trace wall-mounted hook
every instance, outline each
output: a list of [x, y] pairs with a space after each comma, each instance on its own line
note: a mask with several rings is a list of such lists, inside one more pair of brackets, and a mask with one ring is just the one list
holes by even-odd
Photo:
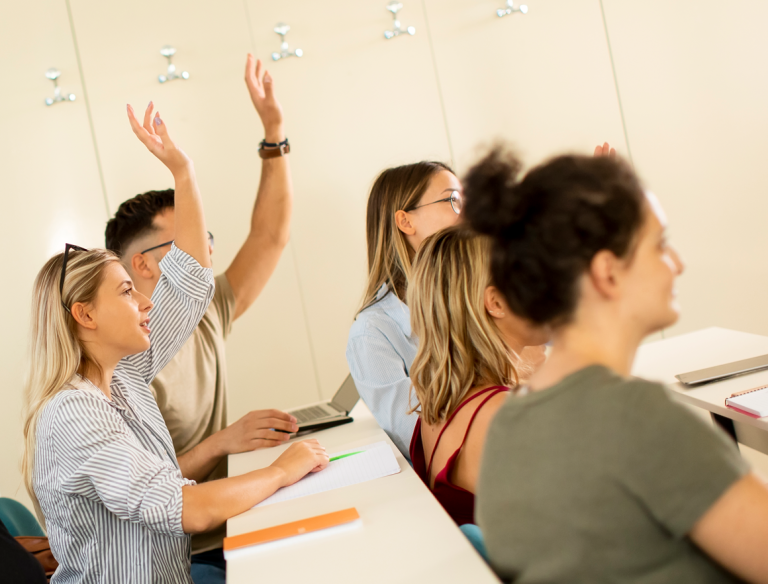
[[303, 53], [302, 49], [298, 48], [294, 50], [290, 50], [287, 41], [285, 40], [285, 36], [291, 28], [288, 24], [280, 23], [275, 26], [274, 31], [277, 34], [281, 37], [281, 41], [280, 52], [273, 52], [271, 56], [274, 62], [283, 59], [294, 56], [298, 57], [302, 57]]
[[385, 8], [393, 14], [393, 29], [385, 31], [384, 35], [386, 39], [391, 39], [402, 34], [406, 33], [412, 36], [416, 33], [415, 27], [411, 26], [404, 29], [402, 26], [397, 14], [402, 8], [402, 3], [393, 0]]
[[497, 16], [500, 18], [511, 14], [516, 13], [526, 14], [528, 11], [527, 5], [521, 5], [515, 8], [513, 0], [506, 0], [506, 4], [505, 8], [501, 8], [496, 11]]
[[74, 101], [76, 98], [74, 94], [67, 94], [63, 95], [59, 86], [58, 85], [57, 80], [61, 74], [59, 70], [55, 68], [51, 68], [45, 72], [45, 76], [53, 82], [54, 86], [54, 98], [45, 98], [45, 105], [50, 106], [61, 101]]
[[162, 74], [158, 76], [159, 83], [163, 83], [177, 79], [182, 79], [186, 80], [190, 77], [188, 71], [183, 71], [179, 74], [177, 71], [176, 67], [172, 62], [172, 56], [176, 53], [176, 49], [168, 44], [166, 46], [162, 47], [160, 51], [161, 55], [167, 58], [168, 64], [167, 73], [164, 75]]

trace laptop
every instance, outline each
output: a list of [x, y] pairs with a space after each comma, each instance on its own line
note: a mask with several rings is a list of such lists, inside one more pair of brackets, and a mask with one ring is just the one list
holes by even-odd
[[348, 423], [354, 420], [348, 415], [359, 399], [359, 395], [353, 379], [350, 373], [346, 378], [331, 400], [298, 408], [287, 412], [297, 418], [298, 430], [296, 436]]
[[695, 385], [753, 372], [768, 368], [768, 355], [764, 355], [756, 357], [686, 373], [682, 373], [674, 376], [685, 385]]

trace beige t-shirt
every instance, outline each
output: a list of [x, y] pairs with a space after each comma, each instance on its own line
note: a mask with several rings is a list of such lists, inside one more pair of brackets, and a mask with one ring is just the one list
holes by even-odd
[[[190, 338], [172, 360], [153, 380], [151, 387], [174, 444], [177, 456], [186, 453], [207, 438], [227, 426], [227, 408], [226, 404], [227, 386], [225, 340], [230, 332], [235, 306], [235, 297], [227, 278], [223, 273], [215, 278], [216, 287], [213, 299], [199, 324]], [[223, 526], [210, 532], [192, 536], [192, 553], [221, 547], [226, 530]], [[226, 456], [205, 480], [222, 479], [227, 476], [227, 461]]]

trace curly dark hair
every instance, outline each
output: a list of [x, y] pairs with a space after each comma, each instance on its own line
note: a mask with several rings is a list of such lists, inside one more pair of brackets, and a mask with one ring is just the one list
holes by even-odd
[[105, 233], [105, 242], [106, 248], [122, 257], [124, 252], [132, 242], [154, 228], [153, 223], [154, 218], [165, 209], [174, 207], [174, 188], [160, 191], [149, 191], [138, 195], [122, 203], [119, 207], [114, 217], [107, 222]]
[[515, 313], [538, 324], [560, 325], [572, 318], [579, 299], [579, 280], [599, 250], [609, 250], [619, 257], [629, 257], [634, 250], [637, 236], [644, 220], [644, 191], [637, 176], [626, 162], [611, 157], [560, 156], [532, 169], [520, 180], [521, 162], [502, 146], [497, 146], [469, 170], [463, 182], [465, 198], [463, 214], [472, 228], [493, 238], [492, 277]]

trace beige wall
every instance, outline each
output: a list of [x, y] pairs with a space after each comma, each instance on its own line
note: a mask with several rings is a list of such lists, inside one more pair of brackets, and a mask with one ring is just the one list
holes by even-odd
[[[768, 77], [762, 60], [768, 47], [759, 27], [768, 15], [764, 2], [715, 2], [637, 3], [607, 0], [528, 0], [530, 13], [499, 19], [493, 14], [503, 0], [403, 0], [402, 23], [417, 27], [417, 36], [384, 41], [383, 32], [392, 23], [383, 1], [337, 0], [332, 7], [308, 0], [269, 3], [253, 0], [106, 3], [93, 0], [70, 0], [72, 29], [65, 4], [52, 0], [0, 4], [0, 158], [7, 273], [0, 295], [6, 308], [4, 340], [0, 342], [0, 364], [6, 380], [0, 418], [0, 493], [26, 501], [18, 472], [21, 390], [31, 282], [43, 261], [69, 241], [89, 246], [101, 245], [105, 220], [123, 200], [147, 189], [171, 186], [170, 175], [136, 141], [125, 122], [125, 102], [140, 108], [154, 99], [178, 141], [196, 162], [210, 228], [216, 236], [215, 267], [224, 269], [246, 235], [260, 168], [256, 150], [262, 132], [242, 82], [245, 53], [250, 50], [266, 60], [279, 43], [271, 28], [282, 19], [291, 25], [288, 42], [305, 50], [304, 58], [269, 64], [287, 117], [295, 191], [292, 240], [271, 282], [253, 308], [237, 323], [228, 346], [231, 419], [258, 407], [290, 407], [332, 395], [347, 372], [343, 349], [365, 279], [364, 219], [367, 190], [378, 171], [387, 166], [426, 158], [450, 161], [463, 173], [483, 145], [501, 137], [512, 141], [529, 164], [562, 150], [588, 152], [603, 139], [632, 154], [635, 166], [669, 211], [673, 237], [688, 260], [688, 272], [679, 285], [685, 316], [671, 333], [717, 324], [768, 335], [768, 313], [760, 309], [768, 271], [752, 258], [768, 247], [762, 224], [768, 207], [762, 162], [766, 155]], [[42, 73], [54, 64], [62, 70], [61, 86], [79, 95], [77, 101], [46, 108], [42, 101], [52, 90]], [[191, 73], [190, 80], [161, 85], [156, 80], [166, 65], [158, 49], [167, 42], [177, 46], [176, 64]]]

